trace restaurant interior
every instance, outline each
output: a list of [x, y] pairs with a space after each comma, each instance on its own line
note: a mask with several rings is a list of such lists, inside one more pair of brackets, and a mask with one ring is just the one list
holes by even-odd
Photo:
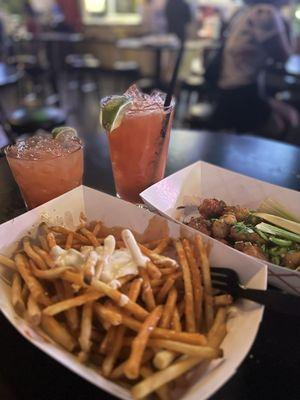
[[[2, 0], [1, 5], [1, 106], [2, 146], [24, 134], [32, 135], [40, 128], [50, 129], [65, 123], [78, 127], [83, 135], [87, 131], [99, 131], [97, 104], [101, 98], [109, 94], [122, 94], [134, 81], [145, 93], [157, 88], [165, 91], [168, 86], [181, 39], [168, 23], [163, 0], [143, 1], [128, 0], [94, 1], [31, 1], [26, 8], [26, 2]], [[240, 0], [219, 0], [209, 1], [195, 0], [188, 2], [190, 9], [188, 17], [183, 23], [185, 32], [184, 51], [175, 88], [176, 108], [174, 127], [198, 130], [211, 130], [221, 132], [232, 132], [239, 135], [248, 133], [300, 146], [299, 135], [298, 113], [300, 105], [299, 94], [300, 63], [299, 52], [300, 10], [294, 2], [286, 6], [281, 12], [285, 15], [293, 46], [288, 57], [276, 60], [268, 58], [259, 72], [262, 90], [266, 99], [288, 106], [291, 114], [279, 131], [276, 127], [255, 127], [250, 123], [242, 123], [233, 115], [226, 119], [218, 107], [220, 91], [206, 73], [223, 43], [229, 22], [243, 5]], [[35, 122], [34, 110], [39, 110], [39, 120]]]
[[[34, 217], [35, 207], [82, 184], [138, 205], [141, 212], [146, 208], [169, 217], [168, 211], [176, 194], [181, 174], [163, 184], [162, 179], [198, 162], [209, 171], [208, 186], [216, 193], [227, 193], [228, 197], [257, 201], [261, 192], [282, 198], [298, 216], [295, 220], [298, 242], [292, 250], [299, 257], [292, 269], [278, 266], [286, 254], [278, 253], [266, 258], [254, 255], [285, 270], [286, 277], [279, 272], [279, 285], [269, 280], [268, 290], [293, 297], [300, 296], [300, 196], [300, 0], [0, 0], [0, 282], [2, 264], [1, 257], [6, 228], [13, 238], [17, 225], [1, 225], [31, 210], [30, 215]], [[230, 364], [226, 379], [220, 378], [221, 383], [198, 396], [196, 391], [185, 399], [238, 400], [296, 400], [300, 399], [299, 370], [300, 355], [299, 338], [299, 300], [289, 312], [274, 310], [268, 303], [262, 321], [257, 323], [258, 336], [250, 352], [240, 357], [240, 366]], [[76, 400], [128, 398], [116, 389], [107, 389], [102, 384], [90, 385], [93, 379], [71, 367], [81, 378], [26, 342], [0, 312], [0, 400]], [[59, 178], [64, 179], [63, 166], [41, 172], [39, 180], [34, 181], [34, 168], [26, 172], [22, 165], [18, 173], [9, 149], [50, 132], [56, 138], [65, 132], [62, 126], [77, 137], [81, 152], [75, 164], [68, 166], [67, 180], [71, 181], [77, 172], [80, 176], [77, 183], [59, 187], [55, 194], [44, 198], [39, 185], [59, 186]], [[131, 96], [137, 96], [143, 102], [155, 97], [167, 115], [161, 126], [154, 127], [164, 142], [157, 152], [161, 159], [154, 165], [159, 171], [153, 175], [147, 169], [149, 147], [153, 146], [149, 125], [155, 125], [154, 117], [128, 129], [134, 130], [117, 147], [118, 135], [113, 129], [120, 130]], [[144, 182], [130, 192], [128, 188], [139, 168], [144, 168]], [[112, 94], [118, 103], [113, 122], [105, 113]], [[290, 239], [280, 237], [278, 246], [289, 246]], [[195, 189], [189, 180], [181, 190]], [[22, 186], [20, 175], [27, 174], [28, 182]], [[66, 206], [70, 211], [74, 205], [71, 196]], [[117, 214], [118, 206], [112, 205], [109, 212]], [[158, 399], [171, 399], [160, 393]], [[210, 164], [227, 170], [215, 170]], [[223, 236], [217, 240], [227, 243]], [[199, 184], [206, 180], [204, 173]], [[186, 382], [182, 379], [182, 391]]]

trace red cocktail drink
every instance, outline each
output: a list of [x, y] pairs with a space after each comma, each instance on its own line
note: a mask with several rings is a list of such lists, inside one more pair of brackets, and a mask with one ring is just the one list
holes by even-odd
[[[117, 195], [123, 199], [138, 204], [141, 200], [138, 194], [148, 187], [162, 179], [164, 176], [168, 151], [171, 127], [174, 108], [174, 104], [165, 109], [163, 104], [164, 102], [164, 96], [157, 92], [152, 95], [145, 95], [133, 88], [125, 94], [131, 99], [131, 104], [127, 107], [120, 124], [117, 128], [112, 131], [107, 132], [109, 143], [110, 153], [115, 184]], [[109, 98], [102, 100], [101, 106], [105, 108], [105, 103]]]
[[27, 207], [31, 209], [48, 201], [82, 184], [83, 166], [83, 150], [81, 141], [76, 137], [67, 137], [62, 140], [54, 139], [49, 135], [45, 136], [36, 136], [20, 142], [13, 146], [9, 146], [6, 150], [7, 159], [15, 179], [18, 184]]

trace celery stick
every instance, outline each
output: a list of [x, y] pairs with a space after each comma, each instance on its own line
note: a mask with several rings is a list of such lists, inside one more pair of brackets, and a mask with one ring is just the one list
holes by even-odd
[[280, 237], [288, 240], [292, 240], [294, 242], [300, 243], [300, 235], [299, 235], [271, 225], [263, 222], [259, 224], [255, 226], [255, 228], [265, 233]]
[[275, 237], [270, 236], [269, 239], [271, 242], [281, 247], [288, 247], [292, 245], [292, 241], [290, 240], [282, 239]]

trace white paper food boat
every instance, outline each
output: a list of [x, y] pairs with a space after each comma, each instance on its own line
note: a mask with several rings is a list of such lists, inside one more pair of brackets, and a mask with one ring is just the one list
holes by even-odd
[[[247, 207], [251, 209], [256, 209], [265, 199], [269, 197], [279, 202], [284, 206], [289, 209], [292, 214], [300, 215], [300, 193], [293, 190], [287, 189], [242, 175], [213, 165], [205, 162], [199, 161], [171, 175], [142, 192], [141, 195], [145, 203], [157, 210], [160, 214], [172, 219], [177, 220], [178, 214], [177, 206], [194, 205], [199, 205], [199, 199], [208, 198], [216, 198], [224, 201], [230, 205], [238, 205]], [[295, 271], [266, 262], [269, 268], [269, 282], [274, 285], [282, 289], [291, 293], [300, 295], [300, 272]], [[244, 254], [244, 258], [249, 256]]]
[[[101, 220], [108, 227], [116, 226], [129, 228], [139, 234], [145, 234], [149, 239], [162, 237], [168, 234], [174, 238], [184, 235], [191, 238], [195, 232], [189, 228], [183, 227], [148, 211], [95, 190], [82, 186], [67, 193], [0, 226], [0, 253], [10, 255], [15, 248], [20, 238], [29, 232], [34, 233], [38, 224], [43, 220], [53, 224], [62, 224], [73, 229], [79, 222], [80, 212], [84, 212], [90, 220]], [[208, 398], [233, 375], [253, 344], [263, 313], [263, 307], [250, 301], [240, 299], [236, 303], [237, 311], [236, 316], [229, 321], [228, 326], [229, 331], [222, 345], [225, 356], [223, 360], [211, 363], [210, 367], [188, 391], [183, 398], [189, 400], [200, 400]], [[100, 388], [122, 399], [130, 399], [130, 395], [127, 390], [104, 378], [96, 371], [82, 364], [72, 355], [57, 345], [52, 344], [46, 341], [40, 336], [23, 320], [15, 314], [10, 301], [10, 294], [11, 288], [0, 279], [0, 309], [13, 326], [30, 342], [66, 367]], [[214, 266], [229, 266], [237, 271], [242, 282], [247, 286], [252, 288], [265, 289], [267, 280], [267, 267], [253, 258], [245, 258], [240, 253], [234, 252], [231, 248], [222, 246], [218, 243], [214, 243], [211, 252], [211, 261]], [[0, 267], [2, 274], [5, 267]]]

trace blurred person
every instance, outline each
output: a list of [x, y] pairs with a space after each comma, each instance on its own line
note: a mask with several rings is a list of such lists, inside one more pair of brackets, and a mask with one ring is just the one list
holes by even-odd
[[153, 0], [144, 0], [143, 3], [141, 12], [142, 18], [142, 25], [143, 33], [146, 34], [151, 34], [155, 32], [155, 17], [154, 13]]
[[73, 32], [81, 32], [83, 28], [82, 23], [80, 10], [78, 1], [70, 0], [56, 0], [56, 4], [59, 8], [59, 9], [63, 16], [63, 21], [66, 28]]
[[263, 0], [263, 5], [261, 0], [245, 0], [246, 7], [237, 12], [230, 21], [226, 37], [219, 56], [220, 62], [218, 82], [219, 95], [217, 107], [214, 117], [214, 123], [220, 128], [228, 129], [233, 128], [241, 132], [255, 132], [270, 136], [277, 136], [289, 128], [297, 126], [299, 122], [299, 116], [296, 110], [288, 104], [266, 97], [259, 79], [267, 61], [271, 59], [275, 62], [285, 63], [292, 51], [292, 46], [287, 27], [280, 12], [280, 7], [287, 4], [289, 0]]
[[142, 33], [146, 35], [149, 34], [164, 34], [166, 30], [166, 20], [164, 10], [165, 4], [165, 0], [143, 0], [140, 4], [138, 8], [140, 14], [142, 18]]
[[197, 33], [199, 38], [208, 38], [216, 40], [220, 38], [224, 23], [224, 19], [223, 14], [221, 9], [217, 7], [205, 6], [200, 6], [198, 10], [198, 15], [197, 19], [201, 26]]
[[30, 1], [26, 0], [23, 3], [23, 13], [25, 17], [25, 22], [27, 31], [33, 35], [33, 37], [37, 36], [39, 32], [40, 34], [41, 28], [38, 14], [35, 9], [32, 5]]
[[192, 17], [191, 16], [191, 11], [189, 6], [185, 0], [166, 0], [165, 12], [167, 23], [167, 29], [168, 33], [174, 34], [182, 41], [184, 41], [186, 37], [186, 30], [187, 26], [191, 21]]
[[0, 61], [4, 57], [6, 44], [6, 35], [5, 26], [1, 11], [0, 12]]

